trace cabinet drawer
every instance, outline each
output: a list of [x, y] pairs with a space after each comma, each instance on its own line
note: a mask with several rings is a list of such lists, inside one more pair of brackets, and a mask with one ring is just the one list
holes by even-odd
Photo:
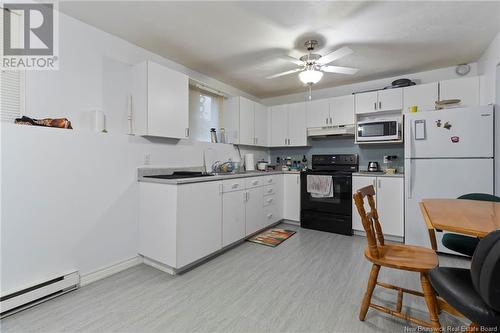
[[246, 187], [247, 189], [257, 187], [264, 185], [263, 184], [264, 177], [252, 177], [246, 179]]
[[263, 185], [267, 185], [274, 184], [276, 183], [276, 179], [275, 176], [264, 176], [266, 177], [262, 177], [263, 181]]
[[243, 179], [236, 179], [232, 180], [229, 180], [223, 181], [223, 191], [224, 193], [229, 192], [231, 192], [245, 189], [245, 180]]
[[274, 195], [269, 195], [271, 196], [266, 196], [264, 197], [263, 206], [266, 207], [271, 205], [275, 205], [277, 200], [276, 196]]
[[276, 189], [274, 185], [268, 185], [270, 186], [265, 186], [264, 189], [264, 196], [267, 196], [272, 195], [276, 193]]
[[279, 219], [278, 212], [276, 206], [272, 205], [271, 205], [264, 208], [264, 224], [267, 226], [280, 220]]

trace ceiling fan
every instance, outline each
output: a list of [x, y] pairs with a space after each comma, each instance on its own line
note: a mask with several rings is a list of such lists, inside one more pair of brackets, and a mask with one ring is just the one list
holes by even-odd
[[305, 84], [310, 86], [320, 81], [323, 75], [323, 72], [332, 73], [337, 73], [351, 75], [357, 73], [358, 69], [354, 68], [328, 65], [334, 61], [353, 53], [353, 50], [348, 47], [343, 47], [323, 56], [312, 51], [320, 44], [315, 40], [307, 40], [304, 45], [307, 49], [308, 53], [297, 58], [290, 54], [287, 59], [301, 67], [295, 69], [268, 76], [265, 78], [271, 79], [299, 72], [299, 79]]

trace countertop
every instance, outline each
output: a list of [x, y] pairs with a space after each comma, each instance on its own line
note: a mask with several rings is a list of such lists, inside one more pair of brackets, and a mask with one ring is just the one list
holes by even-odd
[[402, 173], [388, 174], [382, 171], [378, 172], [360, 171], [358, 172], [353, 173], [353, 176], [367, 176], [386, 177], [390, 177], [403, 178], [404, 176], [404, 174]]
[[138, 177], [138, 181], [141, 182], [158, 183], [175, 185], [195, 183], [202, 182], [217, 181], [229, 179], [244, 178], [266, 176], [282, 174], [300, 174], [300, 171], [249, 171], [242, 173], [221, 174], [217, 175], [202, 177], [185, 178], [177, 179], [146, 178], [143, 176], [166, 174], [171, 174], [172, 172], [165, 171], [164, 167], [160, 169], [148, 168], [139, 168]]

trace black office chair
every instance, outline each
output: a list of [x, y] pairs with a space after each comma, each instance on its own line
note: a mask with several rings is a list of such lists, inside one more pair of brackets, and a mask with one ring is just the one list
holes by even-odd
[[[479, 238], [472, 237], [451, 233], [447, 233], [443, 235], [442, 241], [442, 245], [449, 249], [462, 254], [472, 257], [475, 250], [479, 242]], [[500, 197], [495, 196], [490, 194], [478, 193], [470, 193], [458, 197], [458, 199], [475, 200], [481, 201], [500, 202]]]
[[440, 297], [466, 317], [472, 321], [472, 327], [483, 326], [481, 327], [494, 328], [500, 326], [500, 229], [489, 234], [483, 239], [479, 243], [473, 256], [470, 269], [455, 268], [449, 267], [438, 267], [431, 270], [429, 275], [432, 286]]

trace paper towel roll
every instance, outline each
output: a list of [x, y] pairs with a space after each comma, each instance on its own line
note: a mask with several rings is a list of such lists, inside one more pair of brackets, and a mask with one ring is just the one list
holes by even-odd
[[254, 171], [255, 169], [255, 167], [254, 154], [245, 154], [244, 156], [245, 166], [245, 170], [248, 171]]

